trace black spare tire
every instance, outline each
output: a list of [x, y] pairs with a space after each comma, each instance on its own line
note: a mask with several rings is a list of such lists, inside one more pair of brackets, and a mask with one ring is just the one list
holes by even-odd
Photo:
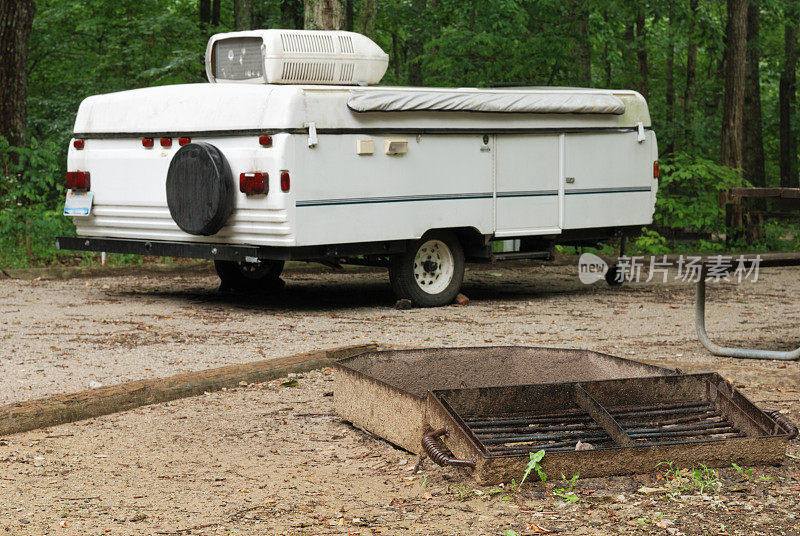
[[234, 186], [231, 169], [225, 157], [217, 147], [203, 142], [196, 142], [185, 145], [178, 150], [171, 161], [167, 175], [166, 186], [166, 193], [169, 210], [173, 219], [182, 230], [193, 235], [213, 235], [221, 229], [229, 217], [233, 209], [234, 195]]

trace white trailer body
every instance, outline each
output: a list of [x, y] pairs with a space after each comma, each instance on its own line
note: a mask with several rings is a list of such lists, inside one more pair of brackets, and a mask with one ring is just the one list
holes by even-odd
[[[515, 257], [540, 256], [556, 243], [580, 243], [608, 238], [613, 233], [651, 224], [657, 187], [657, 145], [645, 100], [635, 91], [555, 88], [448, 89], [282, 83], [268, 84], [261, 78], [281, 75], [269, 62], [255, 80], [146, 88], [87, 98], [80, 106], [68, 155], [68, 171], [89, 173], [76, 187], [91, 194], [89, 214], [74, 217], [78, 238], [59, 238], [61, 248], [192, 256], [239, 262], [298, 259], [332, 262], [382, 262], [392, 255], [401, 255], [433, 230], [456, 235], [468, 259], [492, 258], [491, 241], [518, 237], [528, 244]], [[187, 232], [168, 197], [168, 174], [178, 152], [200, 143], [211, 144], [225, 159], [233, 189], [229, 214], [214, 232]], [[243, 193], [240, 181], [259, 172], [266, 182], [266, 193]], [[350, 69], [336, 53], [331, 53], [336, 68], [316, 70], [337, 81]], [[215, 61], [213, 44], [243, 35], [248, 38], [270, 32], [248, 32], [216, 36], [209, 45], [209, 66]], [[332, 34], [332, 39], [347, 32], [292, 32], [296, 34]], [[209, 68], [209, 78], [220, 82], [218, 69]], [[308, 77], [308, 71], [294, 66], [296, 72]]]

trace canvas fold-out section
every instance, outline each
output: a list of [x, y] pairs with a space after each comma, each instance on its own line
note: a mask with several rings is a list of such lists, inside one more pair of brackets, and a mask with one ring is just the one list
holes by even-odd
[[494, 90], [470, 89], [457, 90], [405, 89], [389, 89], [383, 90], [375, 88], [367, 90], [351, 90], [347, 104], [350, 109], [357, 112], [472, 112], [497, 113], [576, 114], [604, 114], [621, 115], [625, 113], [626, 107], [623, 100], [609, 92], [600, 91]]

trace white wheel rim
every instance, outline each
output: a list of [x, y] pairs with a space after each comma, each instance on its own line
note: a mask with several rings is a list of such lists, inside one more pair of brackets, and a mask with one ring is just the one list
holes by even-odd
[[413, 269], [415, 280], [420, 289], [429, 294], [437, 294], [443, 292], [451, 283], [455, 270], [453, 256], [449, 248], [444, 242], [437, 240], [429, 240], [421, 245], [415, 256]]

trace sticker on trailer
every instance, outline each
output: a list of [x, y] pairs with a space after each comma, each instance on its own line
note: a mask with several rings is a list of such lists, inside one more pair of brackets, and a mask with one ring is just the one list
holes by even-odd
[[65, 216], [89, 216], [90, 214], [93, 200], [93, 192], [74, 192], [70, 190], [67, 193], [63, 214]]

